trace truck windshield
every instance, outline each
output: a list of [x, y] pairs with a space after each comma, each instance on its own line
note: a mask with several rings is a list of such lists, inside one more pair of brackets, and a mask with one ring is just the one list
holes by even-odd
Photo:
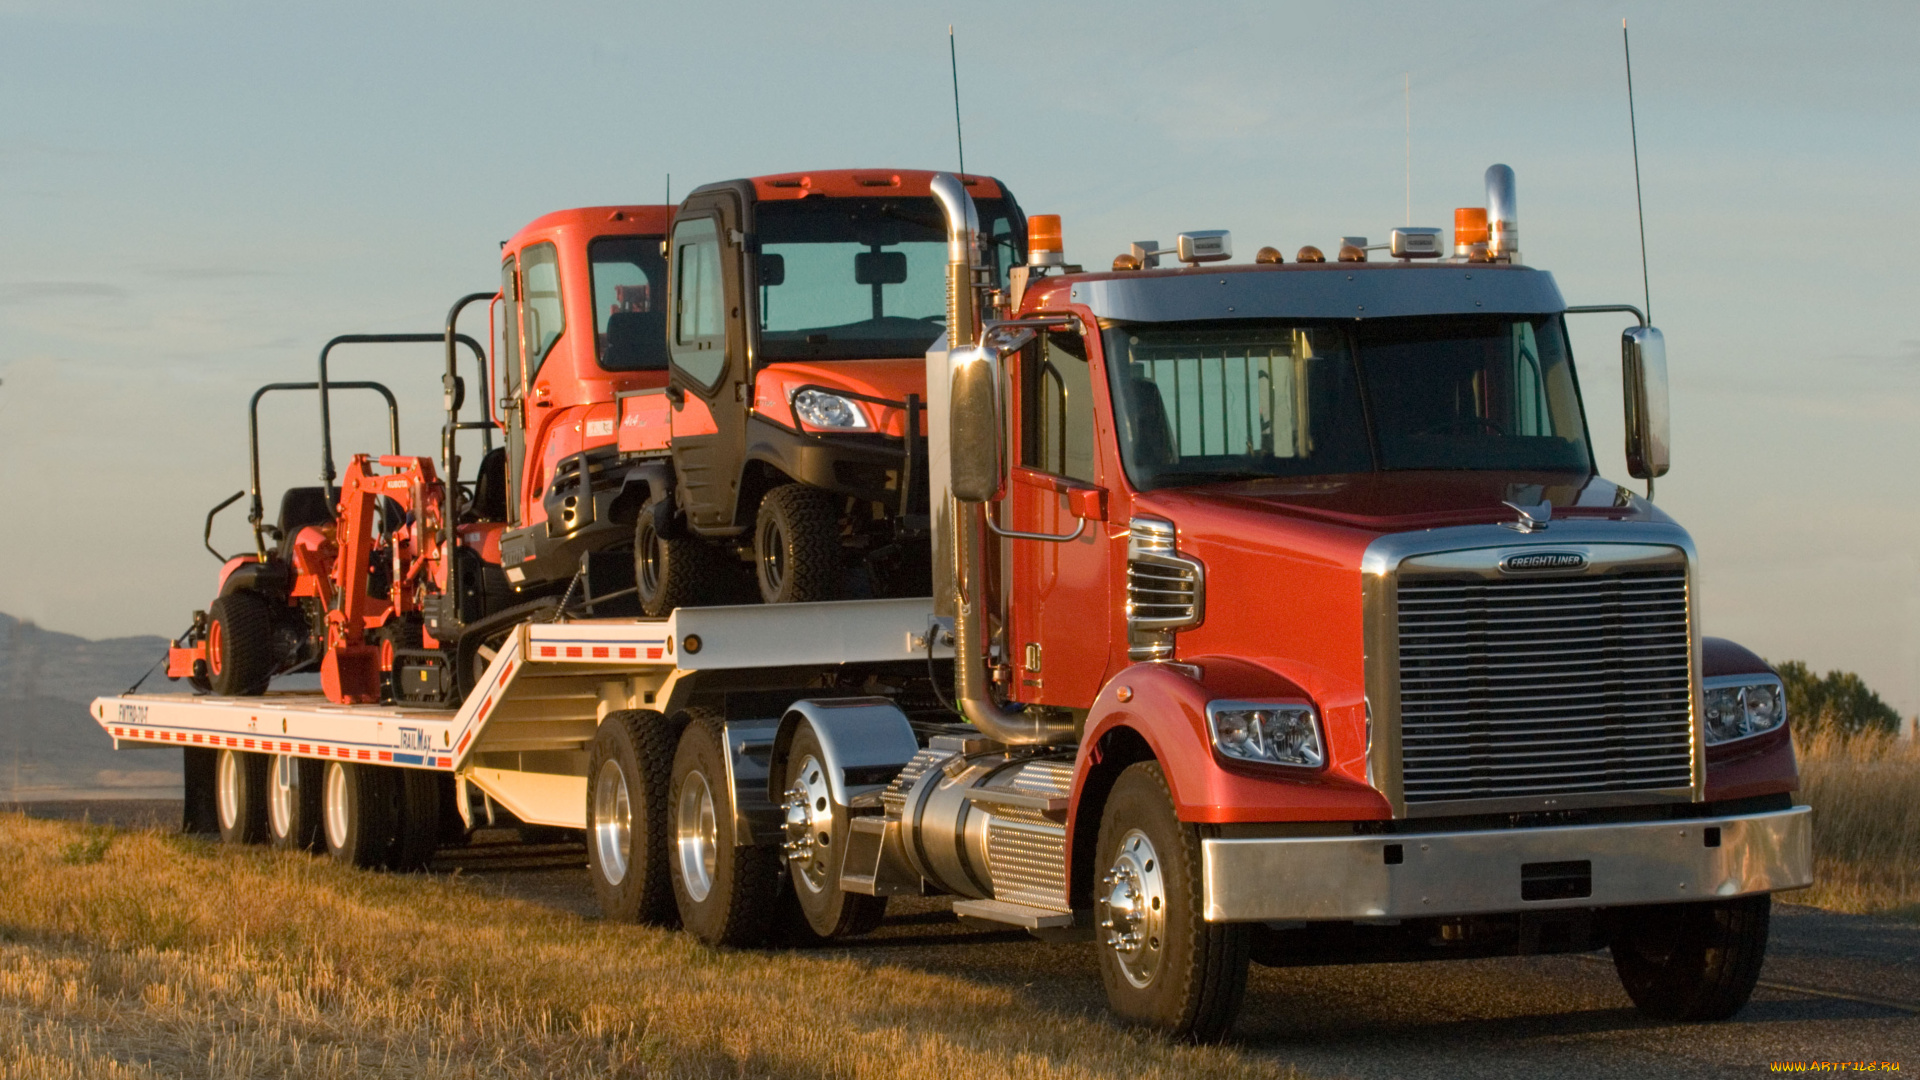
[[1591, 473], [1587, 439], [1562, 318], [1553, 316], [1390, 319], [1351, 323], [1121, 324], [1104, 331], [1109, 378], [1118, 413], [1123, 464], [1138, 489], [1271, 477], [1311, 476], [1387, 470], [1529, 470]]
[[[932, 198], [811, 198], [757, 204], [760, 360], [822, 360], [920, 356], [944, 330], [946, 253], [944, 217]], [[1000, 281], [1008, 265], [1024, 260], [1024, 223], [1009, 199], [976, 199], [990, 264]]]

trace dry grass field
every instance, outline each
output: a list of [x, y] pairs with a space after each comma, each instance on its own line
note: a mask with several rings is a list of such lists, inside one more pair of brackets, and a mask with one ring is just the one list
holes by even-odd
[[1814, 809], [1816, 884], [1807, 891], [1788, 895], [1795, 901], [1847, 912], [1884, 913], [1920, 919], [1920, 744], [1878, 735], [1863, 735], [1848, 739], [1821, 733], [1799, 744], [1803, 797]]
[[233, 848], [156, 832], [121, 832], [0, 814], [0, 1078], [243, 1077], [927, 1077], [932, 1078], [1281, 1077], [1293, 1072], [1228, 1049], [1183, 1047], [1088, 1018], [1037, 1010], [1007, 989], [820, 954], [719, 952], [679, 933], [600, 923], [481, 893], [455, 879], [378, 875], [347, 870], [323, 859]]

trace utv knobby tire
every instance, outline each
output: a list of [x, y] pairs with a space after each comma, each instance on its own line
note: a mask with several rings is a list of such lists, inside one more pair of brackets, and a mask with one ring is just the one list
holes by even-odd
[[754, 531], [754, 559], [761, 600], [766, 603], [791, 603], [839, 599], [842, 589], [840, 499], [828, 491], [795, 483], [772, 488], [761, 500]]
[[255, 696], [266, 692], [273, 666], [272, 611], [267, 600], [257, 592], [241, 589], [216, 599], [209, 608], [208, 645], [208, 683], [214, 693], [223, 696]]
[[710, 945], [736, 947], [766, 945], [772, 934], [784, 875], [778, 847], [738, 844], [733, 794], [729, 787], [724, 724], [718, 716], [695, 714], [684, 727], [674, 759], [669, 807], [668, 864], [681, 925]]
[[[788, 859], [793, 891], [809, 928], [819, 939], [832, 940], [871, 933], [885, 917], [887, 897], [845, 892], [840, 882], [851, 832], [850, 810], [827, 797], [827, 805], [815, 807], [826, 816], [827, 829], [814, 831], [811, 841], [821, 858], [817, 861]], [[782, 791], [786, 792], [790, 841], [796, 829], [806, 832], [795, 820], [790, 810], [796, 797], [804, 805], [808, 796], [795, 792], [812, 788], [816, 800], [829, 785], [813, 779], [811, 771], [827, 769], [828, 758], [810, 724], [802, 723], [796, 730], [787, 752]]]
[[1611, 948], [1616, 970], [1627, 993], [1642, 1013], [1657, 1020], [1714, 1021], [1730, 1018], [1746, 1004], [1757, 982], [1765, 955], [1770, 925], [1770, 894], [1739, 898], [1621, 910]]
[[635, 592], [645, 616], [664, 617], [676, 608], [723, 601], [725, 553], [702, 539], [671, 527], [672, 503], [662, 502], [637, 514], [634, 534]]
[[386, 864], [394, 836], [392, 770], [371, 765], [336, 761], [327, 763], [323, 787], [323, 814], [325, 838], [330, 856], [355, 868], [376, 869]]
[[261, 753], [224, 749], [219, 752], [216, 764], [215, 793], [217, 819], [222, 842], [230, 844], [255, 844], [265, 842], [268, 836], [268, 784], [270, 777], [270, 757]]
[[268, 840], [275, 848], [283, 850], [311, 851], [324, 850], [325, 840], [322, 802], [327, 762], [284, 754], [271, 756], [268, 785]]
[[590, 877], [603, 917], [611, 921], [673, 925], [678, 919], [667, 863], [668, 796], [678, 732], [668, 718], [654, 710], [623, 710], [609, 713], [600, 723], [589, 755], [585, 821]]
[[[1164, 773], [1156, 761], [1144, 761], [1128, 767], [1117, 780], [1106, 801], [1097, 841], [1095, 872], [1104, 876], [1096, 883], [1096, 946], [1110, 1008], [1123, 1021], [1161, 1030], [1172, 1037], [1197, 1042], [1217, 1042], [1228, 1036], [1244, 998], [1248, 975], [1251, 934], [1246, 924], [1209, 923], [1204, 917], [1201, 844], [1197, 828], [1178, 820]], [[1116, 887], [1111, 878], [1122, 859], [1126, 841], [1143, 836], [1160, 880], [1163, 920], [1135, 946], [1151, 959], [1148, 977], [1129, 976], [1107, 921]]]

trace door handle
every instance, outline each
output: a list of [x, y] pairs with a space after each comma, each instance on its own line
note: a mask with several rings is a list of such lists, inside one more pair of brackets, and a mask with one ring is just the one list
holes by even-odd
[[1061, 543], [1076, 540], [1084, 533], [1087, 525], [1087, 518], [1078, 519], [1076, 527], [1071, 533], [1062, 535], [1023, 532], [1014, 530], [1003, 529], [995, 523], [991, 510], [983, 507], [983, 517], [988, 529], [996, 535], [1009, 538]]

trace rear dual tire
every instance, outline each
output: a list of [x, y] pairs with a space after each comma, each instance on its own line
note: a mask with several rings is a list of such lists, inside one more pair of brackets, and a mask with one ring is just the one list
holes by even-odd
[[676, 906], [683, 927], [711, 945], [733, 947], [765, 945], [774, 934], [784, 880], [777, 848], [739, 844], [736, 829], [737, 820], [728, 784], [724, 724], [717, 716], [695, 716], [683, 730], [673, 761], [667, 862]]
[[667, 824], [671, 769], [677, 734], [668, 718], [653, 710], [625, 710], [609, 713], [600, 723], [589, 757], [586, 815], [589, 874], [602, 915], [612, 921], [670, 925], [678, 919], [667, 863]]
[[268, 839], [268, 807], [271, 758], [261, 753], [224, 749], [218, 752], [215, 768], [215, 807], [221, 840], [229, 844], [258, 844]]
[[321, 805], [325, 845], [332, 858], [357, 868], [408, 871], [424, 868], [437, 848], [442, 829], [441, 784], [437, 776], [430, 772], [337, 761], [324, 763]]

